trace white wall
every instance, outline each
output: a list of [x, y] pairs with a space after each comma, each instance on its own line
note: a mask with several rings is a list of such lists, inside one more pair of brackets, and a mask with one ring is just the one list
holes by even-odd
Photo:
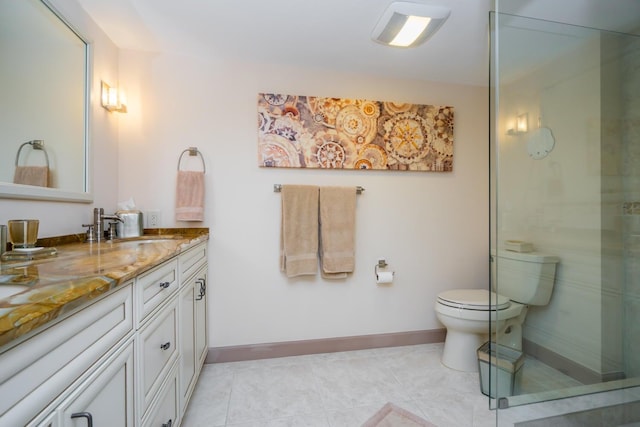
[[[438, 291], [458, 287], [486, 287], [488, 272], [488, 205], [487, 88], [392, 80], [325, 70], [285, 67], [272, 64], [228, 62], [183, 54], [124, 51], [120, 52], [120, 81], [128, 90], [129, 114], [120, 118], [119, 201], [133, 197], [141, 210], [161, 210], [161, 226], [210, 226], [210, 343], [212, 347], [441, 328], [432, 309]], [[266, 169], [257, 167], [257, 93], [266, 92], [453, 105], [455, 109], [455, 144], [453, 173]], [[357, 200], [356, 272], [345, 281], [329, 282], [316, 278], [289, 280], [278, 270], [280, 195], [272, 191], [275, 183], [293, 183], [327, 185], [362, 185], [366, 190]], [[207, 176], [206, 217], [204, 223], [175, 223], [173, 210], [177, 162], [181, 151], [196, 145], [206, 157]], [[397, 273], [393, 286], [375, 286], [374, 263], [383, 256]]]
[[40, 220], [39, 237], [47, 237], [65, 235], [84, 232], [81, 224], [91, 222], [93, 205], [108, 209], [116, 207], [118, 166], [117, 161], [117, 136], [118, 116], [108, 112], [99, 105], [101, 79], [117, 83], [118, 73], [118, 50], [74, 0], [51, 0], [52, 4], [90, 41], [93, 58], [90, 117], [91, 135], [92, 181], [94, 197], [94, 204], [32, 201], [9, 199], [0, 199], [0, 224], [6, 224], [7, 220], [19, 218], [36, 218]]

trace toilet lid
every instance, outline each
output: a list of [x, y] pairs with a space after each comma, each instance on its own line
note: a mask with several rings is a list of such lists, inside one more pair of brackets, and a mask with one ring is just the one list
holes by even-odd
[[506, 297], [487, 290], [477, 289], [458, 289], [443, 292], [438, 295], [438, 302], [451, 307], [471, 310], [488, 311], [501, 310], [510, 307], [510, 300]]

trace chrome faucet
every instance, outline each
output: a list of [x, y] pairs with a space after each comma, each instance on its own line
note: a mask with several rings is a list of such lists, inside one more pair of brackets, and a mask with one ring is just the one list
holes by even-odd
[[[88, 227], [86, 242], [99, 242], [105, 239], [104, 227], [104, 220], [107, 219], [123, 222], [122, 218], [115, 214], [109, 215], [110, 214], [104, 215], [104, 208], [94, 208], [93, 213], [93, 224], [83, 224], [84, 227]], [[112, 233], [110, 233], [110, 237], [113, 237]]]

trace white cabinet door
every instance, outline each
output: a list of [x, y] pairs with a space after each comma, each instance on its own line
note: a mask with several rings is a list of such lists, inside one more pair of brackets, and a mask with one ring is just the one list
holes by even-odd
[[206, 291], [207, 270], [206, 265], [200, 270], [187, 283], [183, 283], [180, 295], [180, 330], [181, 352], [180, 377], [180, 403], [181, 415], [185, 412], [188, 402], [200, 372], [207, 350], [207, 308]]
[[208, 281], [207, 268], [206, 266], [196, 274], [196, 283], [195, 312], [195, 349], [196, 365], [198, 368], [198, 375], [208, 351], [208, 338], [207, 299], [207, 295], [208, 291], [207, 287]]
[[115, 426], [124, 427], [134, 427], [133, 360], [134, 346], [132, 341], [113, 356], [98, 370], [77, 387], [69, 398], [60, 406], [61, 425], [68, 427], [111, 427]]
[[195, 290], [195, 281], [192, 279], [189, 284], [183, 285], [180, 295], [180, 332], [181, 350], [180, 373], [180, 405], [181, 413], [184, 414], [191, 383], [193, 380], [196, 370], [194, 348], [195, 350], [195, 321], [194, 304], [196, 295]]

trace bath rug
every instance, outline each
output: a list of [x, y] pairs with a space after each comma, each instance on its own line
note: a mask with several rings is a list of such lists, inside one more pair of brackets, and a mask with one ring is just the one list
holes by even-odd
[[373, 416], [360, 427], [437, 427], [437, 426], [410, 412], [391, 403], [387, 403]]

